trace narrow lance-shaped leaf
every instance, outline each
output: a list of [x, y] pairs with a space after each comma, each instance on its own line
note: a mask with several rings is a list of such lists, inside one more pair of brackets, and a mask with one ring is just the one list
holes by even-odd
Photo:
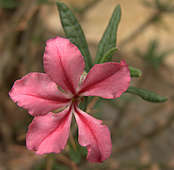
[[142, 73], [141, 70], [138, 69], [131, 66], [129, 66], [129, 70], [130, 70], [131, 77], [141, 77]]
[[[96, 54], [95, 63], [101, 63], [102, 59], [108, 50], [109, 50], [116, 47], [117, 34], [116, 36], [117, 31], [121, 16], [121, 9], [119, 4], [114, 10], [114, 11], [107, 27], [104, 33], [102, 38], [99, 43], [97, 52]], [[111, 61], [112, 58], [108, 58], [107, 62], [108, 61]]]
[[150, 102], [164, 102], [168, 100], [167, 98], [159, 95], [155, 93], [148, 90], [135, 87], [131, 86], [130, 86], [127, 91], [129, 93], [137, 95], [143, 99]]
[[62, 25], [67, 38], [69, 38], [71, 41], [73, 43], [79, 48], [81, 52], [84, 57], [85, 62], [86, 66], [86, 71], [89, 71], [92, 66], [92, 62], [90, 53], [89, 52], [87, 42], [82, 29], [76, 18], [72, 12], [65, 4], [61, 2], [57, 2], [57, 5]]
[[112, 58], [112, 57], [117, 50], [118, 49], [114, 47], [110, 49], [104, 54], [103, 59], [102, 57], [100, 63], [103, 63], [111, 60]]

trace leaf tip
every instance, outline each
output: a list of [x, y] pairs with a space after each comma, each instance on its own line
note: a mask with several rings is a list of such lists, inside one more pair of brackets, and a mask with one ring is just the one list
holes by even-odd
[[122, 5], [118, 4], [115, 9], [115, 10], [119, 11], [120, 14], [121, 12], [121, 6]]
[[142, 71], [140, 69], [132, 67], [133, 66], [129, 66], [129, 70], [130, 70], [131, 77], [141, 77], [142, 75]]
[[58, 8], [58, 9], [63, 8], [67, 7], [66, 6], [62, 1], [57, 0], [56, 3], [56, 4]]
[[161, 100], [158, 102], [164, 102], [168, 101], [168, 98], [166, 97], [161, 97]]
[[144, 89], [138, 88], [133, 86], [129, 86], [128, 90], [126, 91], [129, 93], [131, 93], [137, 95], [143, 99], [147, 101], [155, 103], [160, 103], [165, 102], [169, 99], [166, 97], [164, 97], [157, 94], [151, 91]]

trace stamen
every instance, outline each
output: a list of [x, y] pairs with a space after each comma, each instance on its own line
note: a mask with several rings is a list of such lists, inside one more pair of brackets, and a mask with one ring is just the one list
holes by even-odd
[[80, 104], [78, 103], [82, 102], [83, 98], [84, 97], [79, 96], [76, 96], [72, 98], [72, 103]]
[[55, 113], [55, 114], [60, 112], [64, 110], [68, 107], [68, 105], [63, 107], [62, 107], [52, 111], [51, 112]]
[[84, 71], [81, 76], [80, 78], [79, 85], [79, 87], [86, 78], [87, 74], [88, 73]]

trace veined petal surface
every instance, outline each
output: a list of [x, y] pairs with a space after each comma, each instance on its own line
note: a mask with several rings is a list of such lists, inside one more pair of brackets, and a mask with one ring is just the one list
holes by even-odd
[[35, 117], [30, 125], [27, 133], [26, 142], [27, 148], [34, 151], [38, 154], [54, 153], [58, 153], [62, 151], [64, 148], [67, 142], [69, 135], [70, 128], [71, 122], [72, 117], [71, 108], [68, 108], [58, 114], [50, 113], [44, 116], [41, 116]]
[[122, 63], [106, 62], [108, 63], [98, 64], [94, 65], [94, 66], [89, 72], [86, 78], [82, 84], [80, 88], [79, 94], [82, 96], [99, 96], [101, 97], [110, 99], [118, 97], [125, 91], [126, 91], [129, 86], [130, 80], [130, 73], [127, 64], [123, 61], [120, 62]]
[[87, 147], [88, 152], [87, 159], [91, 162], [102, 162], [108, 158], [110, 156], [112, 148], [110, 133], [108, 128], [104, 125], [102, 125], [102, 121], [100, 120], [98, 120], [84, 112], [75, 106], [74, 111], [76, 122], [77, 122], [79, 135], [78, 140], [80, 145], [86, 147]]
[[80, 52], [78, 48], [67, 39], [59, 37], [57, 37], [47, 41], [44, 56], [44, 68], [46, 73], [48, 73], [51, 78], [60, 86], [65, 90], [70, 92], [73, 94], [75, 94], [79, 83], [80, 77], [83, 72], [84, 68], [84, 62], [83, 57]]
[[44, 73], [30, 73], [18, 80], [16, 80], [10, 92], [9, 91], [9, 95], [15, 103], [16, 101], [18, 105], [26, 109], [27, 109], [30, 114], [34, 116], [39, 115], [43, 115], [58, 108], [66, 106], [69, 102], [71, 100], [67, 98], [62, 92], [58, 90], [56, 83], [52, 81], [48, 75]]

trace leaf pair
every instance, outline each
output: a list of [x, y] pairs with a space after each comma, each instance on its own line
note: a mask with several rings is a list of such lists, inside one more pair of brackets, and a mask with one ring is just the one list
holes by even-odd
[[[84, 58], [86, 66], [85, 70], [88, 72], [93, 65], [91, 56], [88, 47], [86, 39], [82, 29], [76, 18], [72, 12], [64, 3], [58, 2], [57, 1], [57, 6], [58, 8], [61, 21], [66, 37], [70, 39], [72, 43], [74, 43], [80, 50]], [[118, 27], [121, 17], [121, 10], [120, 5], [117, 5], [113, 12], [112, 16], [106, 29], [99, 43], [95, 59], [95, 64], [102, 63], [112, 61], [112, 57], [115, 52], [118, 49], [116, 48], [117, 34]], [[135, 87], [128, 87], [130, 88], [126, 91], [129, 93], [135, 94], [139, 96], [143, 99], [152, 102], [163, 102], [167, 100], [167, 99], [147, 90], [141, 89], [139, 89]], [[132, 77], [140, 77], [142, 73], [139, 69], [134, 68], [130, 66], [129, 68], [131, 76]]]
[[[84, 57], [86, 66], [86, 71], [90, 71], [88, 70], [93, 66], [91, 56], [89, 51], [88, 48], [87, 42], [82, 29], [80, 25], [70, 9], [63, 3], [59, 2], [57, 2], [57, 4], [60, 16], [61, 22], [65, 32], [67, 38], [69, 38], [73, 44], [74, 43], [79, 48], [81, 52]], [[116, 51], [116, 35], [121, 16], [121, 12], [120, 5], [118, 5], [114, 10], [113, 14], [108, 25], [102, 38], [99, 43], [97, 52], [96, 54], [95, 63], [101, 63], [109, 61], [111, 61], [113, 53], [114, 52]]]
[[[86, 71], [88, 72], [92, 66], [93, 66], [91, 56], [88, 47], [86, 39], [82, 29], [80, 25], [70, 9], [63, 3], [59, 2], [57, 2], [57, 6], [59, 11], [61, 22], [65, 32], [67, 38], [69, 38], [73, 44], [74, 43], [79, 48], [81, 52], [84, 57], [86, 66]], [[119, 4], [115, 9], [114, 8], [113, 14], [106, 29], [102, 38], [99, 43], [95, 59], [95, 64], [111, 61], [113, 55], [117, 49], [116, 47], [117, 35], [118, 26], [121, 18], [121, 9]], [[134, 77], [140, 77], [141, 75], [141, 71], [132, 67], [130, 68], [131, 76]]]

